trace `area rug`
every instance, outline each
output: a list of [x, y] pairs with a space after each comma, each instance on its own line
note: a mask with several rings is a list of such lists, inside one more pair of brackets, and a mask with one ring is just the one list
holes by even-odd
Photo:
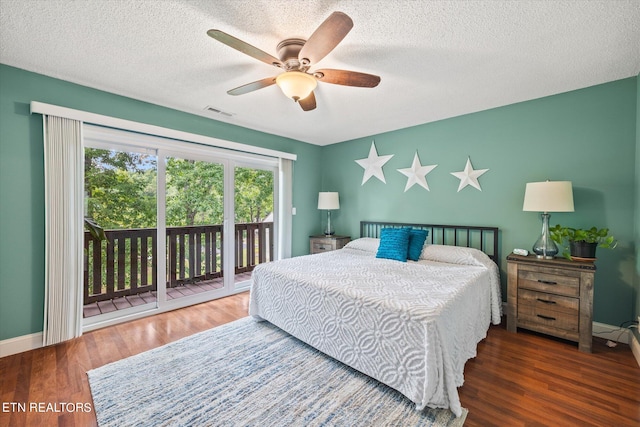
[[334, 426], [462, 426], [467, 413], [466, 408], [458, 419], [449, 410], [439, 409], [416, 410], [414, 404], [398, 392], [310, 347], [267, 322], [258, 322], [250, 316], [191, 336], [155, 349], [89, 371], [88, 376], [99, 426]]

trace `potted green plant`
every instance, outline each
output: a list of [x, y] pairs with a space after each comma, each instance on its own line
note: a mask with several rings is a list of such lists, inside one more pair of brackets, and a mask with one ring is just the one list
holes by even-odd
[[[617, 240], [611, 235], [609, 235], [609, 228], [598, 229], [597, 227], [592, 227], [588, 229], [578, 229], [569, 227], [565, 227], [558, 224], [550, 229], [551, 238], [556, 243], [564, 248], [563, 256], [568, 259], [595, 259], [596, 248], [599, 247], [613, 249], [617, 246]], [[569, 246], [568, 250], [565, 242], [568, 242]]]

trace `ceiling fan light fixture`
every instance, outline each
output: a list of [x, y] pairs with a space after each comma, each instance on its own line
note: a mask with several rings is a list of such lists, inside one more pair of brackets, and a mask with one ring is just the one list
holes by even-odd
[[307, 98], [316, 87], [317, 83], [316, 79], [312, 76], [303, 72], [297, 71], [289, 71], [281, 74], [276, 77], [276, 83], [286, 96], [297, 102], [298, 100]]

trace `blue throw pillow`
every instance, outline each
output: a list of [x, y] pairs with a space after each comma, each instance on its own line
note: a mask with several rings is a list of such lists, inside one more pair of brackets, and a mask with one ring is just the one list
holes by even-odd
[[410, 229], [406, 228], [382, 228], [380, 234], [380, 244], [375, 257], [395, 260], [403, 262], [407, 261], [408, 248], [409, 242]]
[[410, 229], [409, 241], [408, 246], [408, 259], [414, 261], [418, 261], [420, 256], [426, 239], [428, 235], [428, 230], [414, 229]]

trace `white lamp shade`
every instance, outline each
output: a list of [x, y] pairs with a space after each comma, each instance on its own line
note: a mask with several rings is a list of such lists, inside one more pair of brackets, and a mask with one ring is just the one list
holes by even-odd
[[574, 205], [571, 181], [546, 181], [544, 182], [535, 182], [526, 184], [525, 194], [523, 207], [523, 211], [550, 212], [574, 212]]
[[276, 77], [276, 83], [287, 97], [294, 99], [295, 101], [307, 98], [317, 85], [317, 81], [312, 75], [297, 71], [290, 71], [282, 73]]
[[340, 208], [339, 203], [339, 192], [320, 192], [318, 199], [318, 209], [325, 210], [336, 210]]

